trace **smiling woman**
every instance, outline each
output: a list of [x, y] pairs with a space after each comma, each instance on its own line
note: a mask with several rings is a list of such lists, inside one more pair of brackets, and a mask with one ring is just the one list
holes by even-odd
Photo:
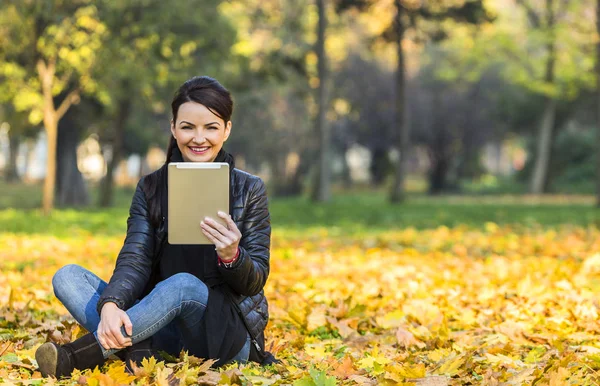
[[[54, 292], [76, 320], [91, 333], [63, 347], [51, 342], [43, 344], [36, 352], [36, 359], [44, 376], [67, 376], [75, 369], [92, 368], [102, 364], [109, 355], [115, 354], [125, 361], [129, 369], [132, 361], [140, 365], [142, 358], [159, 357], [158, 350], [177, 356], [183, 349], [193, 355], [215, 360], [216, 365], [252, 360], [265, 364], [272, 363], [277, 360], [264, 349], [264, 332], [268, 319], [268, 306], [263, 290], [269, 271], [271, 226], [265, 187], [261, 179], [235, 168], [234, 158], [222, 148], [231, 133], [233, 104], [230, 93], [215, 79], [204, 76], [190, 79], [180, 87], [172, 102], [171, 136], [165, 163], [160, 169], [140, 180], [133, 198], [127, 223], [127, 235], [108, 284], [93, 273], [77, 265], [69, 265], [60, 269], [53, 278]], [[169, 162], [227, 162], [230, 167], [230, 213], [219, 213], [226, 226], [208, 217], [198, 219], [198, 226], [213, 245], [172, 245], [167, 242], [167, 166]], [[202, 191], [198, 191], [198, 199], [202, 199]]]

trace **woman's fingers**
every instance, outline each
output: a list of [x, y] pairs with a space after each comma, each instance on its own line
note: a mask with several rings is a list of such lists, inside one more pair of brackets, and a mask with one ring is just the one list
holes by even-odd
[[234, 234], [241, 237], [241, 233], [237, 227], [237, 226], [230, 215], [224, 212], [220, 211], [218, 213], [219, 217], [223, 218], [226, 221], [228, 230], [232, 232]]
[[110, 347], [109, 345], [104, 338], [104, 335], [99, 332], [101, 331], [98, 331], [97, 337], [99, 342], [102, 347], [106, 350], [110, 349]]
[[128, 315], [124, 312], [122, 314], [121, 320], [125, 329], [125, 330], [129, 337], [130, 337], [133, 335], [132, 330], [132, 324]]
[[202, 229], [201, 229], [203, 233], [207, 238], [210, 242], [214, 244], [216, 248], [218, 248], [222, 247], [222, 243], [217, 239], [202, 225]]
[[103, 339], [104, 343], [103, 347], [108, 350], [112, 348], [119, 348], [117, 347], [118, 345], [117, 344], [112, 337], [113, 336], [105, 333], [103, 336]]
[[110, 331], [110, 336], [113, 342], [116, 342], [117, 346], [116, 348], [122, 348], [131, 343], [131, 338], [130, 338], [123, 336], [123, 334], [121, 330], [121, 325], [117, 326], [119, 327], [113, 327]]
[[202, 229], [207, 236], [210, 240], [214, 242], [217, 247], [220, 246], [216, 244], [225, 245], [229, 245], [231, 241], [230, 241], [228, 237], [216, 229], [208, 222], [203, 221], [201, 224]]
[[208, 225], [212, 228], [217, 231], [222, 235], [228, 238], [231, 238], [232, 234], [232, 232], [220, 223], [213, 219], [209, 217], [204, 218], [204, 223]]

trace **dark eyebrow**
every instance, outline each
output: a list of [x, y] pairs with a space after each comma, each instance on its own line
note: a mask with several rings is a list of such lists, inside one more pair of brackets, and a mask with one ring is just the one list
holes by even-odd
[[221, 125], [217, 122], [210, 122], [212, 123], [205, 124], [205, 127], [213, 124], [217, 124], [219, 126]]
[[180, 125], [185, 124], [191, 125], [191, 126], [195, 127], [195, 125], [193, 123], [185, 121], [181, 121], [180, 124]]

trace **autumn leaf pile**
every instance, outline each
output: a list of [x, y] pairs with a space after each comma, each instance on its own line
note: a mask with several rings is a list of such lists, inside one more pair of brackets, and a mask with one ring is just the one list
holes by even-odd
[[274, 231], [270, 275], [266, 290], [271, 316], [267, 339], [268, 349], [283, 362], [263, 369], [253, 364], [210, 370], [210, 362], [183, 354], [167, 363], [146, 362], [132, 374], [125, 373], [122, 361], [112, 359], [101, 369], [74, 372], [70, 380], [41, 379], [34, 358], [35, 349], [46, 340], [65, 343], [84, 333], [52, 294], [51, 277], [58, 268], [69, 263], [80, 264], [108, 280], [123, 238], [78, 234], [66, 239], [43, 235], [0, 234], [0, 382], [108, 385], [127, 384], [240, 384], [349, 385], [356, 384], [465, 385], [471, 384], [502, 385], [584, 385], [600, 383], [600, 325], [598, 321], [600, 285], [600, 232], [597, 228], [565, 227], [555, 229], [498, 227], [490, 222], [481, 228], [458, 227], [421, 230], [405, 229], [347, 237], [329, 234], [325, 228], [294, 236]]

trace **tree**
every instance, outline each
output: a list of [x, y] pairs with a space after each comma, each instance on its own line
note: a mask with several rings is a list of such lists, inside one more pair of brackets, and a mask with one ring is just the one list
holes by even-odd
[[487, 57], [493, 60], [503, 62], [504, 74], [508, 81], [522, 86], [543, 99], [543, 108], [537, 120], [536, 148], [534, 152], [535, 162], [530, 182], [530, 192], [538, 194], [544, 192], [548, 185], [549, 170], [548, 166], [552, 155], [552, 144], [558, 128], [557, 109], [562, 101], [567, 102], [575, 99], [581, 91], [592, 86], [590, 78], [593, 72], [589, 65], [592, 61], [586, 51], [591, 44], [592, 32], [590, 26], [583, 22], [590, 8], [590, 1], [572, 2], [561, 0], [545, 0], [541, 2], [534, 2], [530, 0], [515, 0], [515, 7], [498, 8], [499, 22], [493, 39], [487, 41], [487, 46], [496, 48], [487, 51]]
[[327, 123], [326, 116], [328, 101], [327, 84], [329, 80], [327, 65], [327, 56], [325, 50], [325, 44], [327, 23], [326, 0], [317, 0], [318, 16], [318, 20], [316, 52], [318, 59], [318, 76], [319, 82], [316, 99], [318, 110], [316, 121], [316, 133], [319, 139], [319, 166], [316, 180], [313, 189], [312, 197], [314, 201], [324, 202], [329, 200], [330, 196], [330, 180], [331, 176], [330, 154], [331, 150], [330, 139], [330, 130]]
[[[600, 153], [600, 39], [596, 43], [596, 66], [595, 70], [596, 76], [596, 91], [597, 95], [596, 116], [596, 128], [597, 132], [596, 149], [597, 179], [596, 184], [597, 182], [597, 206], [600, 207], [600, 155], [597, 153]], [[596, 6], [596, 30], [597, 36], [600, 36], [600, 0], [598, 0]]]
[[[95, 53], [100, 47], [105, 30], [104, 25], [97, 19], [97, 11], [91, 1], [61, 2], [10, 1], [6, 8], [14, 17], [9, 20], [6, 27], [26, 38], [17, 46], [3, 47], [6, 63], [20, 70], [22, 77], [22, 86], [13, 101], [17, 110], [30, 112], [29, 119], [33, 124], [43, 122], [47, 138], [47, 163], [43, 194], [43, 210], [46, 215], [51, 211], [54, 201], [56, 174], [56, 149], [59, 122], [72, 105], [78, 103], [82, 92], [94, 92], [97, 85], [89, 75], [96, 58]], [[24, 52], [29, 54], [31, 62], [24, 64], [18, 60]], [[35, 71], [30, 71], [33, 62]]]
[[229, 76], [227, 84], [235, 98], [232, 134], [225, 147], [248, 167], [256, 169], [267, 166], [271, 173], [269, 188], [271, 193], [276, 196], [298, 195], [303, 192], [305, 178], [317, 158], [315, 135], [312, 119], [317, 109], [313, 91], [318, 84], [313, 41], [317, 11], [313, 3], [272, 0], [233, 0], [222, 3], [220, 9], [237, 27], [237, 40], [228, 57]]
[[[146, 127], [133, 127], [143, 121], [136, 116], [142, 116], [155, 118], [169, 116], [168, 101], [176, 88], [185, 80], [201, 73], [219, 78], [228, 56], [221, 54], [229, 51], [235, 37], [233, 28], [218, 9], [219, 1], [194, 1], [170, 3], [156, 0], [142, 2], [129, 0], [119, 2], [104, 0], [97, 3], [100, 17], [107, 27], [110, 37], [98, 54], [100, 61], [95, 71], [95, 76], [105, 89], [99, 99], [104, 107], [105, 122], [99, 135], [104, 148], [107, 161], [107, 173], [101, 184], [99, 205], [103, 207], [112, 205], [113, 195], [114, 172], [122, 159], [128, 154], [127, 137], [134, 134], [138, 140], [152, 140], [162, 146], [162, 140], [166, 138], [168, 124], [161, 128], [149, 119], [145, 120]], [[138, 135], [140, 130], [152, 131], [154, 135], [148, 136]]]
[[[469, 1], [462, 3], [441, 1], [423, 4], [399, 0], [395, 0], [389, 13], [395, 16], [378, 38], [391, 43], [395, 46], [396, 54], [395, 107], [396, 114], [394, 136], [399, 158], [395, 166], [394, 179], [390, 193], [390, 202], [397, 203], [404, 201], [404, 184], [406, 159], [409, 150], [410, 130], [410, 120], [407, 115], [406, 100], [406, 63], [403, 45], [408, 29], [421, 40], [434, 40], [438, 41], [446, 37], [447, 33], [441, 28], [442, 22], [448, 19], [455, 20], [460, 23], [477, 24], [489, 18], [481, 0]], [[340, 11], [351, 8], [362, 10], [368, 9], [380, 1], [374, 0], [338, 0], [338, 7]], [[429, 22], [435, 26], [434, 28], [422, 28]]]
[[406, 81], [404, 53], [402, 45], [406, 28], [403, 20], [405, 11], [403, 6], [400, 0], [395, 0], [396, 13], [396, 17], [394, 21], [397, 52], [396, 93], [395, 102], [396, 111], [397, 141], [397, 146], [399, 153], [399, 157], [395, 169], [396, 170], [391, 192], [390, 199], [391, 203], [398, 203], [403, 201], [405, 192], [404, 185], [406, 160], [409, 148], [410, 128], [408, 119], [405, 114], [406, 108], [405, 85]]

